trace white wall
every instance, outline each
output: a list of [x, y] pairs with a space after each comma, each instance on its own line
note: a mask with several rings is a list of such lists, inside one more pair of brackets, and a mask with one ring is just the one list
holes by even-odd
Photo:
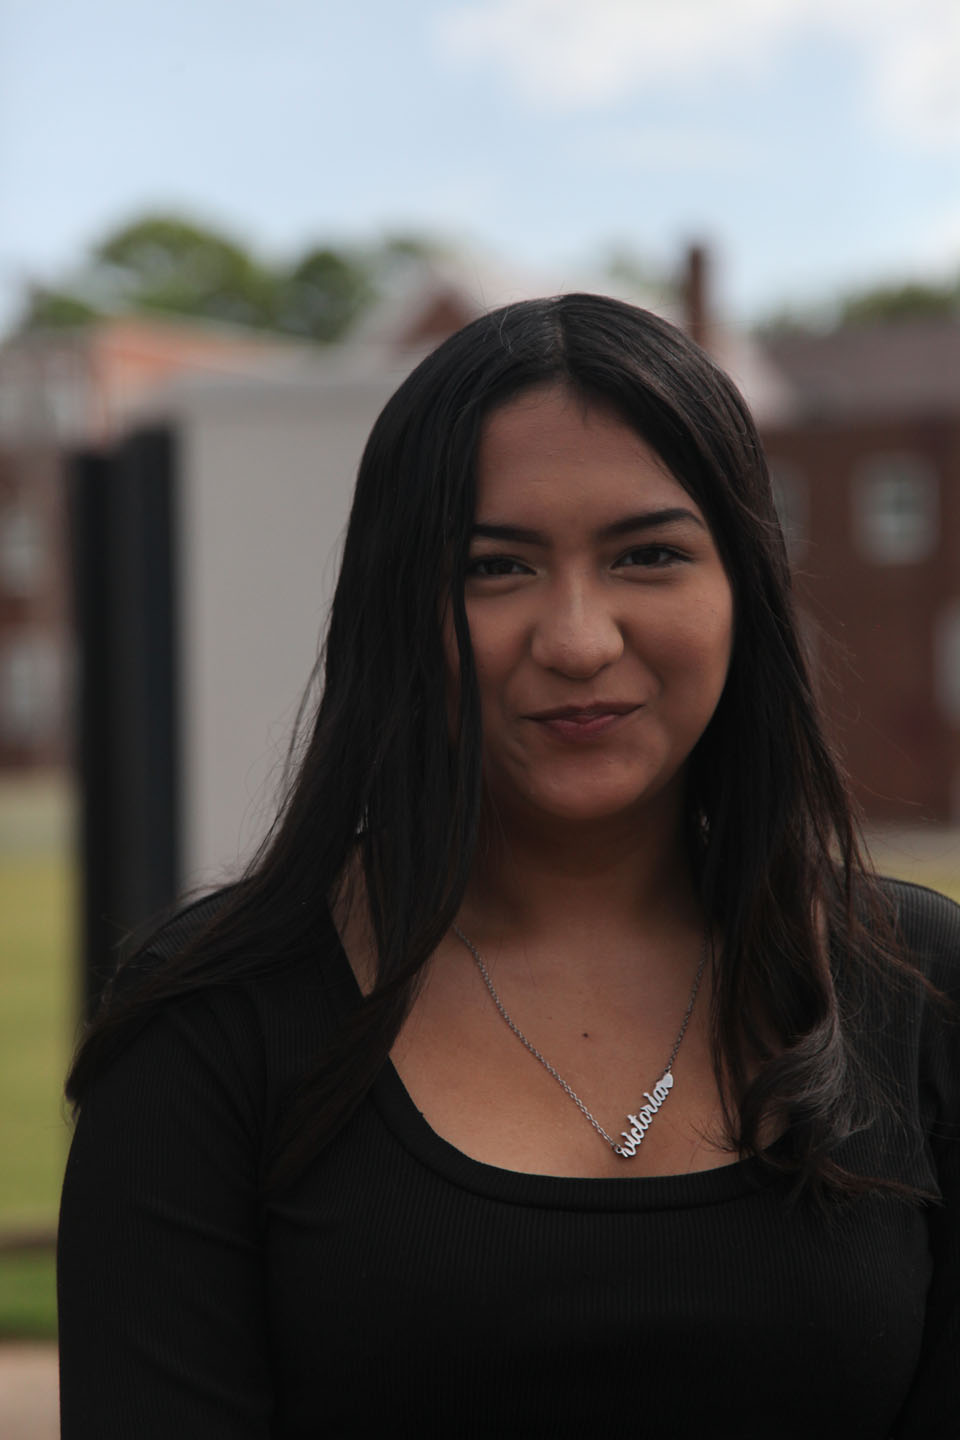
[[238, 382], [184, 393], [175, 420], [181, 446], [179, 508], [183, 850], [184, 885], [212, 884], [235, 871], [239, 859], [249, 855], [269, 824], [297, 708], [314, 663], [336, 579], [340, 547], [359, 458], [372, 423], [400, 376], [293, 384]]

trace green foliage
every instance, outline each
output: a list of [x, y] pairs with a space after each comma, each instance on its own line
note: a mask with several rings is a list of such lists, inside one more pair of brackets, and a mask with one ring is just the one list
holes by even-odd
[[29, 301], [20, 329], [85, 324], [103, 314], [166, 314], [234, 324], [324, 342], [339, 339], [377, 294], [376, 277], [401, 243], [413, 254], [414, 240], [387, 242], [368, 256], [330, 246], [313, 246], [290, 265], [267, 265], [231, 236], [174, 215], [150, 214], [108, 235], [92, 252], [73, 287], [36, 290]]
[[960, 320], [960, 275], [955, 282], [939, 285], [913, 281], [869, 288], [842, 297], [832, 305], [824, 303], [805, 307], [785, 307], [771, 315], [757, 327], [760, 334], [786, 334], [825, 333], [838, 328], [888, 324], [940, 317]]
[[135, 309], [189, 315], [255, 327], [271, 327], [276, 320], [277, 278], [231, 238], [174, 217], [154, 216], [143, 219], [109, 236], [94, 252], [94, 264], [109, 269], [118, 297], [128, 297]]
[[37, 287], [32, 290], [28, 304], [27, 313], [23, 328], [68, 328], [86, 324], [100, 317], [100, 311], [81, 297], [59, 290]]
[[900, 321], [960, 314], [960, 277], [956, 283], [944, 285], [933, 285], [914, 281], [901, 284], [874, 288], [848, 297], [841, 303], [840, 320], [843, 325], [860, 325], [878, 323], [894, 323]]
[[340, 338], [374, 296], [375, 292], [372, 275], [367, 267], [327, 246], [309, 251], [279, 285], [277, 308], [278, 327], [285, 332], [327, 342]]
[[443, 257], [450, 253], [450, 247], [442, 241], [432, 237], [403, 232], [398, 232], [385, 235], [376, 249], [377, 263], [388, 263], [392, 260], [404, 260], [425, 261]]

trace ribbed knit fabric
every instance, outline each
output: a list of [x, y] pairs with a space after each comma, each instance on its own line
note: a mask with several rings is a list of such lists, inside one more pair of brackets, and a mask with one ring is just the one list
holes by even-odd
[[[321, 954], [260, 981], [209, 991], [169, 1005], [97, 1082], [82, 1111], [69, 1160], [62, 1203], [59, 1268], [63, 1440], [316, 1440], [320, 1437], [698, 1437], [934, 1440], [960, 1437], [960, 1035], [921, 994], [905, 989], [884, 1021], [865, 1007], [864, 1036], [918, 1126], [879, 1125], [843, 1148], [849, 1165], [940, 1188], [942, 1208], [868, 1196], [830, 1221], [786, 1203], [785, 1187], [754, 1160], [677, 1178], [567, 1179], [519, 1174], [474, 1162], [430, 1131], [389, 1064], [355, 1117], [282, 1200], [262, 1203], [257, 1179], [286, 1088], [334, 1031], [343, 1007], [356, 1002], [356, 985], [331, 923]], [[926, 890], [891, 883], [906, 939], [933, 979], [960, 1001], [960, 908]]]

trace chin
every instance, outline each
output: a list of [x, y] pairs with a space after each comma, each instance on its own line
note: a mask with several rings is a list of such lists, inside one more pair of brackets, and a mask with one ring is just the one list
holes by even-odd
[[597, 754], [566, 757], [566, 764], [550, 765], [525, 763], [527, 756], [518, 757], [518, 763], [486, 766], [488, 793], [504, 823], [512, 812], [523, 823], [536, 822], [589, 827], [631, 819], [639, 822], [648, 811], [664, 820], [682, 802], [685, 753], [675, 757], [664, 749], [664, 753], [621, 759], [619, 765], [614, 756]]
[[583, 785], [579, 786], [564, 785], [563, 789], [527, 792], [525, 808], [557, 823], [593, 826], [630, 819], [638, 820], [649, 811], [662, 815], [663, 811], [677, 805], [682, 792], [678, 776], [673, 775], [663, 779], [658, 778], [645, 784], [613, 787]]

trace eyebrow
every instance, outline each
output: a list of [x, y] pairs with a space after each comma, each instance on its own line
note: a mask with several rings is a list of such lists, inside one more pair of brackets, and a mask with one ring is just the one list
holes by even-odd
[[[702, 519], [691, 510], [684, 507], [669, 507], [630, 515], [598, 530], [595, 537], [599, 541], [617, 538], [640, 531], [654, 529], [685, 521], [692, 521], [698, 528], [707, 529]], [[477, 523], [472, 528], [472, 537], [514, 542], [546, 547], [549, 543], [549, 538], [544, 532], [517, 526], [493, 523]]]

